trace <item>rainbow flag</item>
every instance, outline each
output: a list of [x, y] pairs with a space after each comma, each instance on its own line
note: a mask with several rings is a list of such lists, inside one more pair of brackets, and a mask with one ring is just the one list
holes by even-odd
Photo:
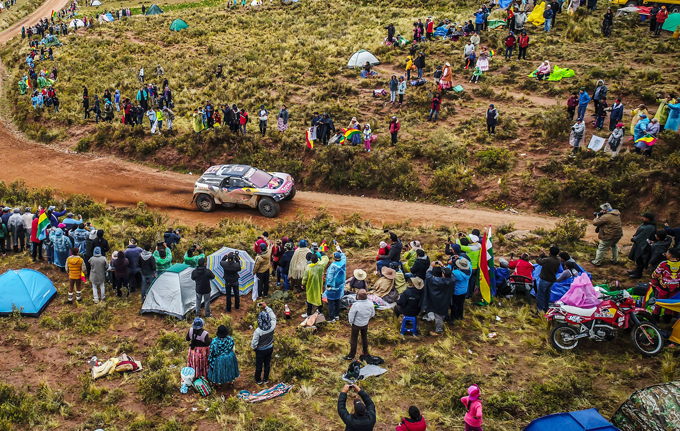
[[480, 292], [482, 296], [482, 305], [487, 305], [491, 303], [492, 299], [492, 289], [495, 290], [495, 284], [494, 263], [492, 241], [492, 230], [490, 225], [488, 231], [484, 235], [481, 246], [479, 266], [479, 282]]
[[310, 134], [311, 134], [310, 130], [307, 130], [306, 133], [306, 142], [307, 148], [312, 149], [314, 148], [313, 140], [310, 139]]
[[25, 81], [25, 83], [26, 83], [28, 87], [32, 89], [34, 87], [32, 87], [29, 79], [28, 77]]
[[656, 138], [651, 135], [648, 134], [643, 137], [636, 140], [635, 143], [642, 142], [644, 142], [646, 145], [651, 146], [657, 141], [657, 138]]
[[38, 231], [37, 236], [39, 240], [43, 240], [47, 238], [46, 230], [51, 224], [44, 210], [41, 210], [41, 212], [38, 218], [38, 228], [37, 226]]
[[346, 139], [351, 141], [352, 138], [357, 135], [361, 135], [361, 133], [359, 130], [355, 129], [347, 129], [349, 130], [344, 130], [344, 132], [343, 134], [345, 138]]
[[328, 245], [326, 244], [326, 240], [324, 239], [320, 245], [319, 248], [320, 251], [326, 253], [328, 249]]
[[57, 18], [57, 14], [53, 9], [52, 14], [52, 19], [56, 19]]

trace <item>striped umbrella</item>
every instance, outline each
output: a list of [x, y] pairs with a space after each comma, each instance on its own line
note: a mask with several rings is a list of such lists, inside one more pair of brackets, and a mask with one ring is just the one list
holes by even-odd
[[248, 294], [252, 289], [254, 285], [254, 281], [253, 268], [255, 263], [253, 259], [246, 251], [234, 249], [227, 247], [222, 247], [220, 250], [208, 256], [207, 267], [215, 274], [215, 278], [211, 282], [213, 286], [219, 289], [222, 294], [226, 294], [225, 282], [223, 277], [224, 273], [220, 262], [224, 256], [231, 252], [238, 252], [241, 264], [241, 270], [239, 273], [239, 288], [241, 296]]

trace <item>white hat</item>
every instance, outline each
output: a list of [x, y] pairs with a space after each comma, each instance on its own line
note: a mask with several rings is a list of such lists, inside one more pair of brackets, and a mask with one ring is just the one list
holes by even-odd
[[360, 281], [366, 280], [367, 274], [364, 270], [360, 269], [355, 269], [353, 272], [354, 278]]
[[479, 241], [479, 237], [476, 235], [473, 234], [469, 235], [469, 238], [472, 243], [478, 243]]

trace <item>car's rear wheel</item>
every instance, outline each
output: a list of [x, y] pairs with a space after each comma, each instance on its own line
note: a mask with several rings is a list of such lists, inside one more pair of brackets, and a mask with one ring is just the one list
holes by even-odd
[[680, 6], [676, 6], [678, 5], [674, 6], [670, 6], [669, 14], [670, 13], [680, 13]]
[[258, 208], [263, 216], [270, 218], [273, 218], [277, 216], [279, 212], [279, 205], [272, 198], [266, 197], [262, 197], [258, 203]]
[[215, 203], [212, 197], [206, 194], [200, 194], [196, 199], [196, 205], [199, 210], [203, 212], [210, 212], [214, 211]]
[[284, 199], [284, 200], [289, 201], [293, 199], [295, 197], [296, 193], [296, 189], [293, 187], [290, 192]]

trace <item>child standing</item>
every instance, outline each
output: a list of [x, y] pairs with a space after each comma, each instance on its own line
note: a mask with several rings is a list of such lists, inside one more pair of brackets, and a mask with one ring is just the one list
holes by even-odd
[[365, 146], [365, 151], [370, 152], [371, 150], [371, 145], [372, 133], [369, 122], [364, 127], [363, 131], [363, 135]]
[[79, 249], [75, 247], [71, 249], [71, 256], [68, 257], [66, 261], [66, 265], [68, 269], [69, 279], [68, 303], [72, 303], [74, 287], [76, 292], [76, 301], [82, 301], [81, 293], [82, 275], [86, 270], [86, 267], [83, 260], [79, 255]]
[[480, 388], [475, 384], [467, 388], [468, 396], [460, 398], [467, 410], [464, 420], [465, 422], [465, 431], [482, 431], [482, 425], [483, 421], [482, 416], [482, 405], [480, 400], [479, 402]]

